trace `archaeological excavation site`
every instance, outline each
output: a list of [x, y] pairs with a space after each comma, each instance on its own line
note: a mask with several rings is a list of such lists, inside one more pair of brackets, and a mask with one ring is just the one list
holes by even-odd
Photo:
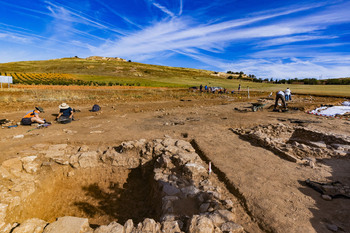
[[33, 155], [5, 160], [0, 168], [1, 182], [0, 224], [4, 232], [94, 232], [98, 233], [111, 232], [210, 232], [241, 232], [259, 230], [258, 225], [254, 223], [236, 198], [228, 191], [223, 178], [217, 177], [211, 170], [210, 166], [196, 152], [190, 142], [168, 138], [149, 141], [143, 140], [125, 142], [119, 145], [102, 148], [89, 147], [88, 145], [76, 146], [65, 144], [35, 144], [27, 153]]
[[[90, 104], [77, 106], [82, 110], [74, 115], [78, 120], [68, 125], [55, 123], [51, 127], [37, 129], [32, 126], [2, 127], [0, 137], [0, 233], [173, 233], [177, 232], [192, 233], [341, 233], [350, 232], [350, 159], [350, 120], [313, 115], [291, 108], [289, 112], [275, 112], [265, 109], [253, 112], [249, 103], [233, 102], [221, 98], [212, 103], [206, 100], [135, 103], [122, 104], [104, 103], [102, 112], [92, 113]], [[57, 105], [45, 108], [49, 120], [57, 111]], [[19, 119], [23, 114], [18, 110], [6, 115], [8, 119]], [[295, 103], [304, 102], [306, 97], [294, 98]]]

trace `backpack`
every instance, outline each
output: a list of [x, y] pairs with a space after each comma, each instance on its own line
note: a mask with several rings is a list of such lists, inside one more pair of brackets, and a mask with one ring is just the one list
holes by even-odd
[[93, 106], [91, 110], [91, 112], [96, 112], [100, 110], [102, 108], [98, 105], [97, 104], [93, 105]]

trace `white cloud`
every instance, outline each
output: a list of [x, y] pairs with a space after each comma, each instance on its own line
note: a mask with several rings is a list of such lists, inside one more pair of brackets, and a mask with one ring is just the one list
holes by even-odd
[[169, 10], [165, 7], [161, 5], [158, 3], [154, 3], [152, 4], [163, 12], [167, 14], [172, 17], [176, 16], [175, 15], [174, 13]]
[[290, 61], [286, 62], [279, 59], [269, 59], [265, 58], [257, 59], [248, 59], [242, 60], [232, 63], [223, 63], [219, 65], [225, 70], [244, 70], [248, 74], [257, 74], [258, 78], [296, 78], [317, 78], [321, 77], [325, 78], [344, 77], [350, 77], [350, 55], [342, 59], [342, 56], [323, 56], [321, 55], [316, 57], [305, 59], [292, 58]]
[[264, 47], [280, 45], [293, 43], [295, 42], [308, 41], [315, 40], [334, 39], [338, 37], [336, 36], [318, 36], [306, 35], [302, 35], [300, 36], [295, 36], [285, 37], [281, 37], [263, 41], [264, 42], [259, 43], [259, 46]]
[[182, 15], [183, 11], [183, 0], [179, 0], [180, 2], [179, 12], [178, 15]]

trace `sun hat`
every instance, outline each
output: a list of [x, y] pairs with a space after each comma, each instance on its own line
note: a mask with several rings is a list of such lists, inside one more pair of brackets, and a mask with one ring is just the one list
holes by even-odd
[[69, 107], [70, 106], [66, 103], [61, 103], [63, 104], [59, 105], [59, 109], [68, 109]]
[[37, 106], [36, 108], [35, 106], [35, 109], [40, 111], [40, 112], [44, 113], [44, 109], [41, 107]]

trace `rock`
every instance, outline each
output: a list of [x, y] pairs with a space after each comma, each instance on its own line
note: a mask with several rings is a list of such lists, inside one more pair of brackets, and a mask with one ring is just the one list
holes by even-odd
[[189, 196], [193, 196], [200, 192], [201, 191], [194, 186], [192, 184], [191, 186], [187, 186], [181, 189], [181, 191], [186, 197]]
[[78, 164], [79, 162], [80, 167], [85, 168], [92, 167], [96, 167], [98, 164], [98, 159], [97, 152], [93, 151], [89, 151], [91, 152], [85, 152], [81, 153], [78, 159]]
[[171, 138], [167, 138], [165, 139], [160, 143], [165, 147], [171, 146], [175, 146], [176, 140], [175, 140]]
[[68, 134], [75, 134], [78, 132], [76, 131], [65, 129], [63, 129], [63, 133], [64, 132]]
[[332, 144], [332, 148], [333, 147], [337, 150], [346, 151], [350, 151], [350, 145], [336, 144]]
[[309, 141], [308, 143], [317, 148], [327, 148], [327, 144], [325, 142], [321, 141], [317, 142]]
[[171, 183], [164, 183], [166, 182], [162, 183], [163, 188], [162, 189], [162, 190], [166, 195], [171, 196], [175, 195], [181, 192], [180, 191], [177, 187], [176, 187], [170, 184]]
[[125, 233], [131, 233], [133, 231], [134, 227], [133, 221], [130, 219], [126, 221], [124, 225]]
[[178, 153], [179, 149], [178, 147], [174, 146], [167, 146], [166, 148], [165, 146], [165, 151], [169, 152], [170, 154], [174, 154], [173, 155]]
[[213, 233], [214, 231], [214, 225], [211, 219], [210, 219], [203, 215], [193, 215], [192, 220], [191, 218], [188, 232], [191, 233]]
[[23, 168], [27, 173], [31, 174], [36, 173], [39, 167], [39, 164], [38, 163], [34, 163], [34, 160], [38, 157], [36, 156], [28, 156], [21, 159], [21, 160], [23, 164]]
[[338, 231], [338, 227], [336, 225], [332, 224], [327, 224], [326, 226], [328, 227], [326, 228], [333, 232], [337, 232]]
[[233, 222], [227, 222], [223, 224], [222, 224], [220, 228], [223, 232], [238, 233], [242, 233], [244, 232], [244, 228], [240, 225], [237, 224]]
[[204, 213], [207, 212], [208, 209], [210, 205], [210, 203], [204, 203], [200, 205], [199, 209], [200, 213]]
[[225, 200], [224, 199], [224, 203], [227, 209], [228, 208], [229, 209], [234, 207], [234, 206], [233, 202], [229, 199]]
[[121, 167], [125, 167], [130, 169], [133, 168], [137, 168], [140, 164], [140, 157], [136, 154], [131, 152], [119, 153], [114, 150], [115, 151], [110, 151], [106, 152], [106, 154], [111, 161], [113, 166]]
[[43, 233], [91, 233], [94, 231], [90, 228], [89, 224], [88, 219], [84, 218], [73, 217], [69, 216], [64, 216], [66, 217], [61, 217], [57, 219], [58, 220], [48, 225], [45, 229]]
[[124, 233], [124, 226], [123, 226], [120, 224], [116, 222], [113, 222], [111, 223], [107, 226], [101, 226], [97, 228], [94, 232], [95, 233]]
[[171, 233], [175, 233], [182, 232], [177, 221], [164, 221], [166, 222], [162, 222], [162, 226], [161, 228], [162, 232]]
[[4, 222], [0, 222], [0, 232], [3, 233], [11, 233], [13, 228], [14, 228], [18, 225], [15, 223], [13, 225], [9, 224], [7, 224]]
[[216, 213], [222, 217], [225, 221], [230, 221], [234, 222], [236, 219], [234, 213], [230, 212], [232, 211], [224, 210], [224, 209], [222, 210], [218, 210], [214, 213]]
[[79, 161], [78, 163], [79, 159], [80, 153], [76, 153], [78, 154], [75, 154], [69, 157], [69, 164], [74, 168], [78, 168], [79, 166]]
[[22, 171], [22, 161], [18, 158], [15, 158], [7, 160], [2, 163], [2, 167], [4, 168], [11, 173], [17, 173]]
[[67, 177], [71, 177], [75, 175], [75, 172], [74, 171], [70, 171], [67, 173]]
[[105, 132], [103, 131], [98, 130], [96, 131], [91, 131], [90, 134], [101, 134]]
[[32, 148], [38, 150], [42, 150], [48, 146], [47, 144], [38, 143], [38, 144], [33, 145]]
[[[62, 150], [58, 148], [63, 148], [63, 146], [61, 145], [57, 145], [57, 147], [54, 147], [50, 146], [50, 148], [54, 148], [52, 150], [48, 150], [46, 153], [45, 157], [47, 158], [51, 158], [51, 159], [59, 164], [68, 164], [69, 157], [70, 156], [66, 155], [65, 150], [62, 149]], [[65, 145], [67, 144], [62, 144]], [[66, 148], [65, 146], [64, 148]]]
[[334, 155], [337, 156], [343, 156], [341, 157], [346, 156], [349, 154], [350, 154], [349, 152], [341, 150], [334, 150]]
[[5, 204], [0, 203], [0, 224], [2, 221], [3, 223], [6, 216], [8, 206], [9, 205]]
[[16, 135], [12, 137], [15, 139], [25, 138], [24, 137], [24, 135]]
[[35, 192], [35, 185], [34, 181], [22, 181], [22, 182], [15, 185], [10, 189], [12, 191], [19, 192], [22, 199], [26, 198], [30, 195]]
[[323, 194], [323, 195], [320, 196], [325, 200], [330, 201], [332, 200], [332, 197], [328, 195]]
[[161, 167], [165, 168], [169, 168], [169, 169], [174, 167], [174, 166], [171, 159], [169, 155], [164, 155], [164, 154], [158, 158], [157, 161]]
[[194, 148], [192, 146], [189, 142], [183, 140], [179, 140], [177, 141], [176, 141], [175, 145], [180, 148], [186, 151], [191, 152], [195, 152]]
[[202, 161], [198, 155], [199, 154], [194, 153], [190, 153], [186, 152], [188, 153], [179, 153], [178, 156], [173, 156], [174, 160], [175, 159], [177, 158], [180, 166], [186, 165], [188, 163], [202, 163]]
[[299, 144], [297, 147], [304, 150], [308, 149], [308, 146], [304, 144]]
[[49, 151], [54, 151], [65, 150], [67, 148], [68, 144], [55, 144], [57, 145], [53, 145], [49, 146], [48, 152]]
[[156, 222], [152, 219], [146, 218], [143, 222], [138, 224], [137, 230], [140, 232], [155, 233], [161, 232], [160, 231], [160, 224]]
[[184, 172], [187, 177], [195, 181], [201, 180], [208, 177], [208, 174], [207, 169], [205, 169], [202, 165], [195, 163], [187, 163], [184, 168]]
[[88, 152], [89, 151], [89, 147], [86, 145], [84, 145], [80, 147], [78, 151], [81, 152]]
[[26, 220], [17, 227], [13, 229], [12, 233], [39, 233], [43, 232], [44, 229], [47, 224], [45, 221], [37, 218], [34, 218]]
[[0, 167], [0, 177], [4, 178], [8, 178], [12, 176], [11, 175], [8, 171], [8, 170], [1, 166]]

